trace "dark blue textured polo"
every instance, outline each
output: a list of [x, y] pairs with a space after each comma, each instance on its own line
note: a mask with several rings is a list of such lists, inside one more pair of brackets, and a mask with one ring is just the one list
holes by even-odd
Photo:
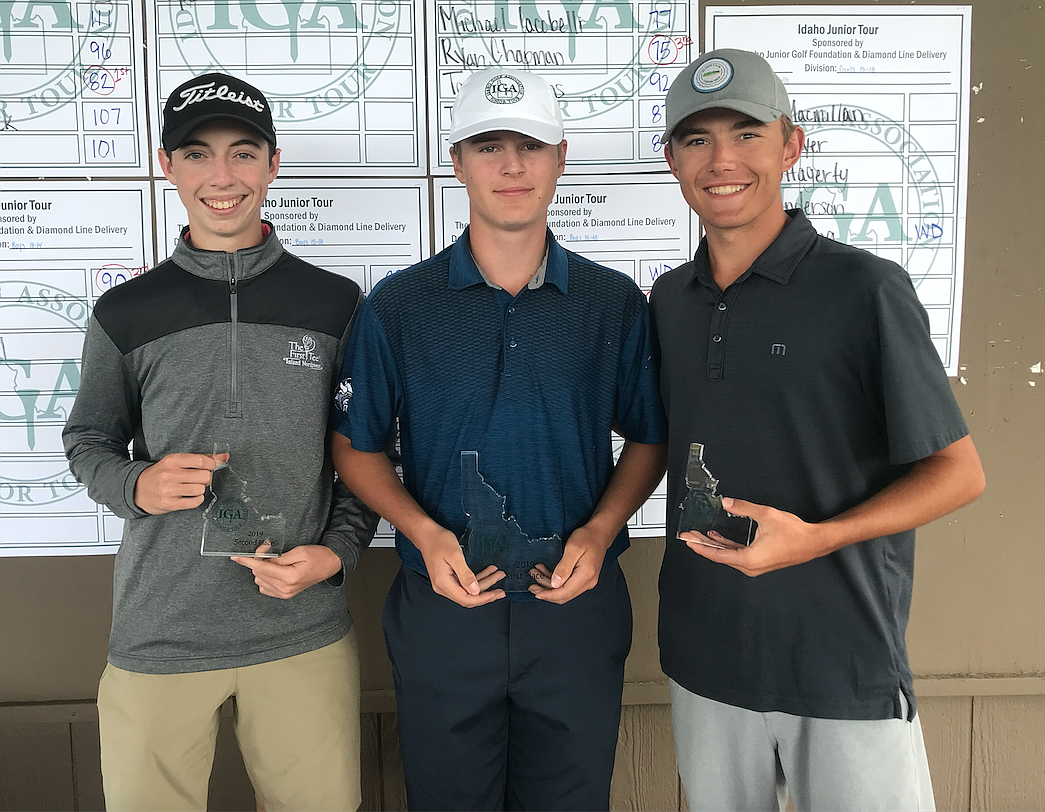
[[703, 442], [706, 466], [720, 480], [719, 493], [786, 510], [810, 522], [823, 521], [864, 501], [909, 471], [911, 465], [968, 434], [930, 335], [927, 317], [902, 267], [818, 235], [798, 210], [782, 233], [735, 283], [722, 292], [712, 278], [705, 241], [690, 262], [657, 279], [649, 302], [661, 355], [662, 394], [669, 421], [667, 544], [661, 575], [660, 642], [663, 671], [692, 693], [756, 711], [778, 711], [821, 718], [874, 719], [900, 716], [899, 690], [904, 692], [914, 713], [912, 681], [904, 639], [913, 587], [914, 531], [858, 543], [811, 562], [753, 578], [701, 558], [676, 539], [689, 443]]
[[[611, 429], [638, 443], [663, 443], [666, 436], [654, 365], [646, 299], [631, 279], [560, 247], [549, 232], [545, 283], [514, 296], [486, 284], [471, 256], [467, 230], [456, 243], [430, 259], [380, 281], [360, 309], [345, 356], [341, 378], [351, 380], [352, 395], [344, 411], [335, 410], [332, 425], [361, 451], [376, 452], [386, 448], [397, 417], [399, 421], [404, 484], [431, 518], [460, 536], [468, 522], [461, 503], [461, 451], [478, 451], [479, 471], [492, 488], [507, 499], [506, 510], [530, 538], [557, 535], [564, 540], [590, 517], [612, 473]], [[424, 574], [423, 556], [399, 531], [395, 542], [405, 565]], [[628, 547], [626, 527], [613, 542], [607, 561]]]

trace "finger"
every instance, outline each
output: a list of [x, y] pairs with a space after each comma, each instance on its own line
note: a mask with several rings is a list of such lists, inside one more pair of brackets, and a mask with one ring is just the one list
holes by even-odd
[[463, 555], [459, 555], [459, 560], [448, 561], [449, 564], [458, 583], [468, 594], [473, 596], [478, 595], [481, 591], [480, 587], [475, 575], [465, 562]]
[[197, 483], [182, 481], [167, 485], [166, 490], [168, 498], [200, 498], [204, 496], [206, 492], [206, 483]]
[[553, 589], [561, 587], [571, 576], [575, 569], [582, 553], [568, 547], [564, 551], [563, 558], [559, 561], [551, 575], [550, 584]]
[[745, 556], [749, 548], [729, 549], [696, 541], [686, 541], [687, 546], [694, 552], [706, 559], [718, 563], [726, 565], [745, 572], [746, 561]]
[[250, 556], [234, 556], [230, 558], [234, 562], [251, 570], [256, 574], [261, 567], [269, 563], [265, 559], [261, 559]]
[[719, 541], [697, 531], [685, 531], [676, 537], [685, 542], [692, 547], [693, 543], [715, 549], [726, 549], [725, 545]]
[[473, 608], [491, 603], [497, 600], [505, 598], [507, 593], [502, 589], [494, 589], [480, 593], [480, 595], [475, 597], [467, 595], [465, 601], [459, 603], [467, 608]]
[[186, 470], [198, 470], [210, 472], [217, 466], [218, 462], [213, 454], [203, 454], [175, 453], [166, 456], [161, 462], [165, 463], [171, 467]]
[[722, 506], [729, 512], [735, 515], [740, 516], [755, 518], [765, 513], [767, 509], [766, 505], [761, 505], [743, 500], [730, 497], [722, 497]]
[[485, 569], [477, 577], [481, 592], [484, 592], [506, 577], [505, 573], [491, 566]]
[[463, 589], [455, 576], [451, 573], [443, 579], [432, 579], [433, 590], [438, 594], [462, 606], [469, 608], [483, 605], [505, 597], [505, 592], [501, 589], [494, 589], [473, 595]]

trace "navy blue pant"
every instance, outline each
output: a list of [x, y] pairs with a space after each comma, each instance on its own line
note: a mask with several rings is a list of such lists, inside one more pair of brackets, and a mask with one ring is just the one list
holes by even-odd
[[411, 810], [607, 810], [619, 724], [625, 659], [631, 646], [632, 624], [630, 596], [618, 563], [606, 563], [596, 587], [564, 605], [504, 599], [470, 610], [434, 593], [427, 578], [403, 567], [394, 581], [384, 607], [383, 626], [395, 682], [401, 750], [405, 769], [408, 805]]

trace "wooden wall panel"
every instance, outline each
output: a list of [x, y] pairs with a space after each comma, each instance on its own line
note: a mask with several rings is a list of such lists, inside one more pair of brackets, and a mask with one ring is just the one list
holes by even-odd
[[402, 760], [398, 737], [397, 714], [387, 713], [381, 715], [381, 753], [383, 800], [385, 812], [400, 812], [407, 809], [406, 794]]
[[246, 771], [236, 740], [232, 717], [226, 713], [222, 713], [216, 746], [214, 763], [209, 785], [208, 812], [254, 812], [256, 807], [253, 789]]
[[918, 714], [921, 722], [930, 768], [937, 810], [941, 812], [968, 812], [970, 808], [970, 764], [972, 744], [972, 697], [925, 697], [918, 700]]
[[96, 720], [77, 722], [71, 722], [69, 726], [71, 739], [73, 780], [75, 796], [75, 809], [79, 812], [104, 812], [104, 801], [100, 763], [100, 749], [98, 724]]
[[638, 812], [642, 810], [681, 810], [678, 776], [672, 736], [670, 706], [664, 705], [624, 706], [617, 745], [614, 774], [611, 785], [611, 809], [615, 812]]
[[657, 579], [663, 553], [664, 539], [634, 539], [629, 549], [619, 559], [627, 581], [633, 609], [633, 635], [632, 648], [625, 665], [625, 683], [645, 683], [665, 680], [659, 665], [659, 652], [657, 638], [657, 624], [658, 596]]
[[361, 717], [361, 762], [360, 766], [361, 780], [361, 810], [367, 811], [383, 809], [380, 758], [381, 722], [379, 713], [363, 713]]
[[69, 725], [62, 722], [17, 724], [0, 727], [0, 810], [19, 810], [23, 812], [34, 812], [38, 810], [72, 810], [74, 805], [72, 758]]
[[1005, 812], [1009, 810], [1045, 810], [1045, 696], [976, 697], [973, 701], [973, 727], [971, 765], [971, 809], [975, 812]]

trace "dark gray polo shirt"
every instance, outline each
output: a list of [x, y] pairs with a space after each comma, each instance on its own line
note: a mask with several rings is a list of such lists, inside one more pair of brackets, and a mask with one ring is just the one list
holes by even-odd
[[904, 638], [913, 587], [914, 531], [858, 543], [811, 562], [753, 578], [701, 558], [675, 538], [690, 442], [704, 443], [704, 462], [720, 481], [719, 492], [794, 513], [809, 522], [822, 521], [864, 501], [907, 472], [913, 464], [968, 434], [929, 332], [927, 318], [906, 272], [898, 265], [818, 235], [800, 210], [793, 210], [791, 222], [745, 274], [722, 292], [713, 280], [704, 241], [692, 261], [658, 278], [649, 300], [661, 357], [661, 392], [669, 420], [667, 544], [660, 579], [660, 646], [663, 671], [690, 692], [745, 708], [825, 718], [868, 719], [900, 717], [899, 689], [915, 710]]

